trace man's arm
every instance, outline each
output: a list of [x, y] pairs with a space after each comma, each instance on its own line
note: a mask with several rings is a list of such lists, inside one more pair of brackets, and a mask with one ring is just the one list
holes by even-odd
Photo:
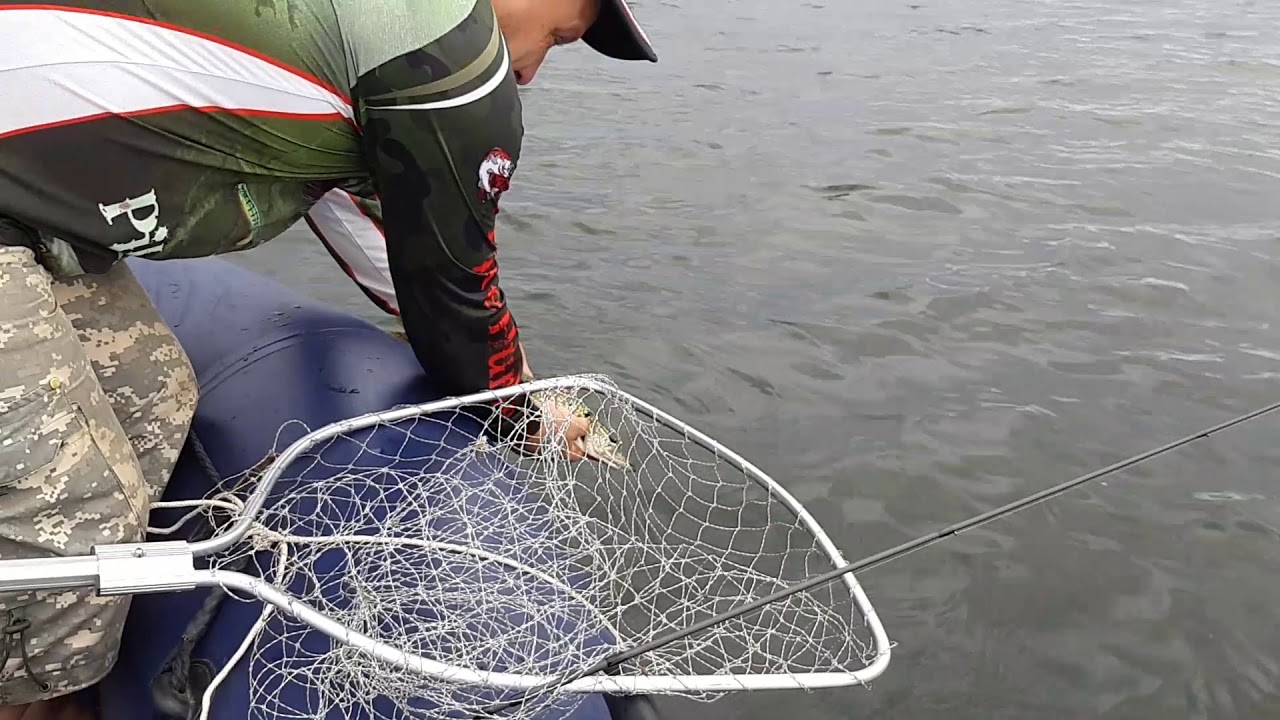
[[365, 149], [382, 213], [388, 265], [401, 320], [416, 355], [441, 390], [453, 395], [518, 384], [524, 364], [518, 329], [499, 284], [495, 230], [498, 197], [509, 185], [524, 138], [520, 100], [489, 1], [481, 0], [463, 23], [426, 47], [389, 60], [360, 77], [356, 89]]
[[305, 215], [305, 221], [330, 254], [363, 293], [383, 311], [394, 316], [399, 316], [399, 306], [389, 268], [385, 235], [382, 228], [381, 208], [377, 200], [357, 195], [343, 188], [334, 188], [319, 199]]

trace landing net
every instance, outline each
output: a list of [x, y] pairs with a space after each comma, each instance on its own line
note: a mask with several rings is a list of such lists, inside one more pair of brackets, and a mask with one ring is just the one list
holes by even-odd
[[[206, 500], [157, 506], [194, 507], [220, 533], [195, 552], [208, 561], [210, 580], [240, 600], [266, 600], [261, 617], [239, 650], [249, 664], [252, 712], [260, 718], [559, 718], [593, 692], [671, 694], [706, 700], [731, 691], [833, 687], [867, 682], [885, 669], [889, 650], [884, 631], [853, 574], [632, 658], [609, 672], [556, 683], [618, 653], [653, 641], [843, 564], [845, 560], [808, 513], [772, 479], [724, 447], [669, 415], [621, 391], [606, 377], [591, 375], [539, 381], [517, 388], [358, 418], [317, 430], [286, 448], [265, 468], [228, 481]], [[593, 422], [586, 462], [568, 462], [558, 437], [533, 448], [525, 437], [499, 438], [483, 431], [479, 418], [526, 392], [544, 408], [570, 408]], [[485, 708], [521, 701], [489, 715]]]

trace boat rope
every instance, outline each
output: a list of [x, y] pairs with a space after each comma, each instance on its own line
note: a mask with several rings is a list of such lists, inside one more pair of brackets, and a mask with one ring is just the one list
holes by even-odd
[[1245, 423], [1280, 410], [1279, 401], [1154, 449], [1150, 450], [949, 526], [795, 584], [736, 608], [660, 637], [652, 641], [615, 654], [593, 665], [552, 682], [524, 691], [518, 698], [490, 705], [472, 720], [494, 717], [503, 710], [521, 705], [528, 698], [590, 675], [614, 671], [625, 662], [691, 636], [722, 623], [733, 620], [795, 595], [835, 581], [848, 574], [863, 571], [890, 562], [964, 532], [1044, 502], [1085, 484], [1103, 478]]
[[199, 438], [193, 426], [188, 432], [187, 441], [200, 468], [213, 487], [217, 487], [223, 479]]
[[[152, 705], [160, 717], [166, 720], [189, 720], [199, 716], [201, 698], [216, 672], [208, 660], [194, 658], [197, 645], [206, 635], [228, 594], [220, 588], [212, 588], [183, 630], [180, 641], [166, 658], [151, 682]], [[211, 488], [220, 488], [224, 480], [193, 427], [188, 430], [187, 444], [193, 458]], [[206, 517], [196, 516], [197, 525], [191, 526], [191, 540], [211, 537], [216, 530]]]

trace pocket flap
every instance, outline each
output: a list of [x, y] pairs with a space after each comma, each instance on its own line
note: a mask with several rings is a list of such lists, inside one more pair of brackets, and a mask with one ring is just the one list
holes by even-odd
[[54, 461], [65, 437], [70, 423], [75, 421], [74, 414], [62, 407], [59, 394], [47, 388], [40, 388], [12, 400], [0, 400], [0, 492]]

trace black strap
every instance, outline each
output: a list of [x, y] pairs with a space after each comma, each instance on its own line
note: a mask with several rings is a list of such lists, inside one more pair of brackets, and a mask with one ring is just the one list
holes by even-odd
[[0, 651], [0, 668], [6, 667], [11, 657], [15, 641], [23, 662], [23, 668], [28, 676], [37, 686], [41, 693], [48, 693], [52, 686], [32, 667], [29, 656], [25, 634], [32, 624], [28, 618], [22, 616], [20, 607], [7, 610], [7, 620], [5, 625], [0, 631], [3, 635], [3, 647]]

